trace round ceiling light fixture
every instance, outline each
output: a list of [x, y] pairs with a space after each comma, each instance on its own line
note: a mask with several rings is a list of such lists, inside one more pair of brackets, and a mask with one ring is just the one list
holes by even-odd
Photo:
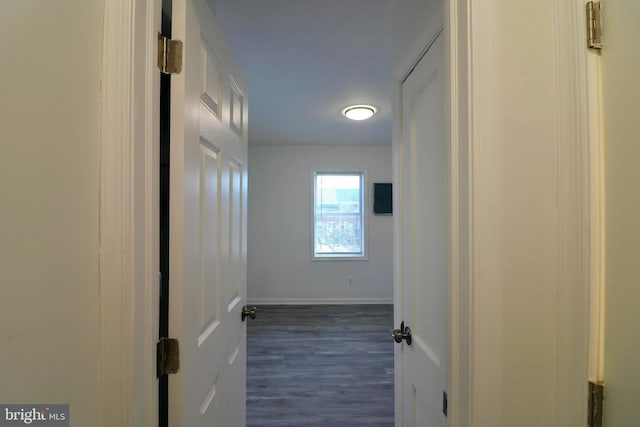
[[374, 115], [378, 111], [375, 107], [368, 105], [353, 105], [345, 108], [342, 112], [344, 116], [352, 120], [360, 121], [368, 119]]

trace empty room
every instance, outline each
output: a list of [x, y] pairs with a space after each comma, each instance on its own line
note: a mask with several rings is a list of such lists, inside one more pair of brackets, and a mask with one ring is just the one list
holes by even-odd
[[[216, 14], [249, 85], [249, 165], [247, 219], [247, 303], [257, 308], [256, 317], [247, 322], [247, 426], [390, 426], [394, 425], [393, 326], [393, 280], [392, 151], [390, 9], [386, 1], [323, 2], [217, 1]], [[365, 120], [348, 118], [344, 111], [355, 104], [374, 114]]]

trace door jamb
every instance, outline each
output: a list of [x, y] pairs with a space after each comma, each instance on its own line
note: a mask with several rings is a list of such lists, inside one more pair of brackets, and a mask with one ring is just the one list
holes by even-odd
[[[402, 84], [398, 81], [393, 81], [392, 101], [393, 131], [392, 138], [394, 142], [392, 151], [393, 173], [393, 182], [394, 190], [392, 196], [394, 206], [402, 207], [403, 199], [401, 195], [404, 187], [402, 177], [404, 172], [403, 167], [402, 135], [401, 122], [401, 100]], [[393, 216], [394, 249], [393, 254], [393, 274], [394, 328], [398, 320], [402, 319], [403, 315], [400, 303], [404, 300], [402, 283], [404, 274], [403, 269], [403, 221], [401, 208], [397, 208], [398, 213]], [[403, 426], [403, 400], [404, 380], [403, 376], [404, 368], [402, 355], [403, 345], [395, 346], [394, 357], [394, 390], [395, 426]]]
[[445, 0], [444, 14], [445, 34], [445, 115], [448, 119], [445, 130], [450, 142], [450, 213], [451, 217], [450, 230], [450, 272], [449, 309], [450, 332], [449, 345], [449, 426], [454, 427], [471, 427], [470, 412], [470, 362], [471, 282], [472, 278], [471, 261], [472, 250], [471, 243], [471, 226], [472, 208], [470, 172], [471, 156], [470, 142], [469, 109], [469, 23], [468, 18], [469, 6], [467, 0]]
[[101, 352], [98, 369], [101, 373], [101, 391], [100, 426], [115, 426], [157, 425], [157, 381], [155, 377], [155, 340], [157, 336], [158, 292], [157, 282], [158, 260], [157, 252], [158, 196], [157, 170], [159, 115], [159, 74], [156, 68], [156, 36], [160, 21], [160, 0], [119, 0], [105, 2], [102, 57], [100, 151], [100, 278], [100, 334]]
[[581, 94], [588, 104], [588, 124], [585, 131], [588, 135], [589, 151], [587, 184], [589, 188], [587, 192], [589, 218], [587, 218], [589, 229], [588, 235], [590, 268], [588, 272], [590, 288], [589, 303], [589, 381], [597, 383], [604, 382], [604, 342], [605, 326], [604, 322], [605, 298], [605, 195], [604, 172], [604, 146], [602, 122], [602, 99], [601, 56], [599, 51], [592, 51], [585, 48], [585, 52], [580, 57], [586, 71], [586, 93]]

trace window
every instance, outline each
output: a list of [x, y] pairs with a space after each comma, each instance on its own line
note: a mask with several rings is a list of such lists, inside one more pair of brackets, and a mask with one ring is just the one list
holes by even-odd
[[364, 173], [327, 173], [315, 172], [314, 177], [314, 259], [332, 258], [351, 259], [366, 259], [365, 242], [364, 200]]

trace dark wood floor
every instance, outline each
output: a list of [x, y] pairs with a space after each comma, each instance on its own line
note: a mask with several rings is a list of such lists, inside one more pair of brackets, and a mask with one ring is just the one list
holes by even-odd
[[258, 307], [258, 318], [248, 321], [247, 344], [247, 427], [267, 426], [292, 427], [312, 426], [335, 427], [392, 427], [394, 415], [393, 341], [390, 331], [393, 327], [393, 305], [337, 305], [289, 306], [271, 305]]

